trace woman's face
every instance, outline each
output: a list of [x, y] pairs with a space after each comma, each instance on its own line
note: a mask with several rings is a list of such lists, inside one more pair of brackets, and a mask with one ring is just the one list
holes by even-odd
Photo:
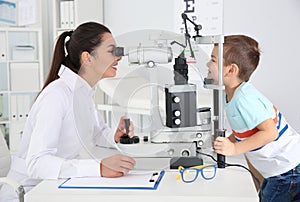
[[92, 52], [91, 57], [92, 68], [94, 72], [95, 76], [96, 74], [99, 80], [103, 78], [115, 77], [117, 69], [118, 61], [120, 61], [121, 57], [116, 57], [114, 54], [115, 47], [116, 47], [114, 39], [110, 33], [106, 33], [102, 35], [102, 42], [100, 46], [99, 46]]

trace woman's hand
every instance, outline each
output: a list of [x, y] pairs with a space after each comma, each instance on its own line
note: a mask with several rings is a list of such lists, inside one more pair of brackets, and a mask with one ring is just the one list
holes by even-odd
[[[125, 120], [126, 119], [128, 118], [126, 116], [122, 116], [119, 123], [118, 127], [115, 133], [115, 137], [114, 138], [116, 143], [120, 142], [120, 139], [121, 137], [126, 135]], [[132, 121], [130, 121], [129, 131], [128, 135], [131, 139], [134, 135], [134, 126]]]
[[116, 177], [120, 177], [127, 173], [134, 168], [134, 167], [136, 163], [134, 159], [128, 156], [120, 155], [121, 154], [117, 154], [103, 159], [102, 160], [100, 164], [100, 173], [102, 177], [109, 177], [111, 178]]

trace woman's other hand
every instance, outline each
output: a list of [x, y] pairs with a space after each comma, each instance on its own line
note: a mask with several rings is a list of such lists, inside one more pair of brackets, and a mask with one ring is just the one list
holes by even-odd
[[134, 159], [128, 156], [120, 155], [121, 154], [117, 154], [103, 159], [102, 160], [100, 164], [100, 173], [102, 177], [107, 177], [111, 178], [116, 177], [120, 177], [127, 173], [134, 168], [134, 167], [136, 163]]

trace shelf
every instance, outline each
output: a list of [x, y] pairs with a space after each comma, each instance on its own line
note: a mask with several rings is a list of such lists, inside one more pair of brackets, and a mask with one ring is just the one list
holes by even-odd
[[134, 114], [146, 115], [151, 116], [150, 109], [137, 108], [131, 107], [127, 107], [127, 108], [116, 105], [102, 104], [98, 104], [97, 107], [98, 110], [103, 111], [119, 112], [123, 113]]
[[21, 137], [24, 125], [29, 113], [30, 108], [42, 86], [44, 81], [43, 77], [44, 73], [42, 46], [42, 32], [40, 28], [34, 27], [0, 27], [0, 108], [0, 125], [7, 127], [6, 134], [9, 140], [9, 146], [13, 154], [15, 152], [21, 139]]
[[71, 28], [59, 28], [55, 29], [59, 32], [61, 32], [68, 31], [74, 29], [74, 27], [69, 27]]
[[41, 28], [37, 27], [32, 27], [28, 26], [24, 27], [1, 27], [0, 25], [0, 31], [7, 32], [40, 32], [41, 30]]
[[66, 31], [73, 30], [79, 25], [85, 22], [92, 21], [103, 23], [103, 0], [88, 0], [90, 1], [82, 0], [53, 0], [48, 2], [50, 13], [49, 17], [50, 25], [49, 29], [52, 41], [55, 42], [57, 38], [62, 32]]
[[35, 90], [31, 91], [16, 91], [4, 90], [0, 90], [0, 95], [3, 94], [36, 94], [40, 92], [41, 91], [33, 91]]
[[38, 60], [9, 60], [6, 62], [11, 63], [40, 63], [40, 61]]

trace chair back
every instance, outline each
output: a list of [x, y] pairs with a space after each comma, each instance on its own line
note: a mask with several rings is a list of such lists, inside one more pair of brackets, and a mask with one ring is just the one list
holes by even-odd
[[10, 168], [11, 160], [11, 155], [6, 142], [4, 136], [3, 132], [2, 131], [0, 126], [0, 177], [2, 177], [6, 176]]
[[7, 184], [11, 186], [16, 192], [18, 196], [19, 202], [24, 202], [24, 198], [25, 192], [23, 186], [21, 185], [15, 180], [8, 177], [6, 177], [10, 168], [11, 160], [11, 155], [4, 137], [4, 135], [0, 126], [0, 190], [3, 184]]

